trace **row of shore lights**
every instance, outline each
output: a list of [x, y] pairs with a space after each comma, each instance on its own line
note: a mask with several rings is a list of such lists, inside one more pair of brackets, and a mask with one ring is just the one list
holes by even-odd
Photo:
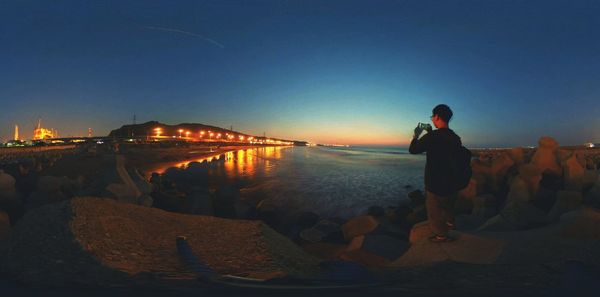
[[[263, 144], [266, 142], [267, 144], [290, 145], [294, 144], [292, 142], [288, 142], [277, 140], [266, 139], [265, 141], [259, 140], [254, 140], [254, 137], [251, 136], [246, 138], [244, 135], [238, 135], [239, 141], [243, 141], [245, 140], [253, 144]], [[203, 138], [207, 134], [210, 140], [214, 137], [216, 139], [221, 139], [222, 135], [221, 133], [215, 133], [211, 131], [200, 131], [198, 134], [199, 138]], [[192, 133], [190, 131], [186, 131], [182, 129], [177, 130], [179, 134], [179, 138], [182, 138], [185, 133], [185, 138], [189, 138]], [[155, 137], [159, 138], [163, 132], [162, 128], [158, 127], [154, 129]], [[225, 135], [229, 141], [234, 141], [235, 135], [227, 133]], [[172, 138], [176, 138], [176, 136], [172, 136]]]

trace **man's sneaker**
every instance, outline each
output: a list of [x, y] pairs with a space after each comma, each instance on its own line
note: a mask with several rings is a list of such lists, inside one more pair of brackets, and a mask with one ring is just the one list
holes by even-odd
[[446, 222], [446, 224], [449, 230], [454, 230], [456, 229], [456, 225], [452, 222]]
[[428, 238], [432, 242], [440, 242], [438, 243], [445, 242], [451, 242], [455, 240], [454, 238], [448, 236], [442, 235], [434, 235]]

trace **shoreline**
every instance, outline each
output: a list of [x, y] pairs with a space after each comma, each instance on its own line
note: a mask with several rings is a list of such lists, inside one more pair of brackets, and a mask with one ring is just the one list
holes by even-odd
[[[161, 174], [169, 167], [174, 167], [181, 168], [192, 162], [212, 161], [214, 158], [219, 159], [220, 155], [230, 152], [257, 148], [274, 147], [294, 147], [292, 146], [253, 145], [244, 145], [240, 146], [225, 146], [219, 147], [207, 146], [203, 146], [184, 148], [169, 148], [156, 150], [151, 149], [125, 153], [128, 165], [135, 167], [143, 174], [148, 177], [155, 172]], [[158, 153], [158, 155], [154, 155], [155, 161], [148, 161], [150, 153], [154, 154]]]

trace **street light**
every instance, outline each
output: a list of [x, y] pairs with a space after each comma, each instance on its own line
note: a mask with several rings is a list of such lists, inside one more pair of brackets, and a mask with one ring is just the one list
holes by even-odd
[[186, 134], [186, 138], [189, 138], [189, 136], [191, 132], [190, 131], [186, 131], [185, 134]]
[[182, 136], [182, 132], [185, 130], [182, 129], [180, 129], [178, 130], [179, 134], [180, 139]]
[[162, 129], [158, 127], [156, 128], [154, 128], [155, 134], [156, 132], [156, 137], [160, 137], [161, 132], [162, 134]]

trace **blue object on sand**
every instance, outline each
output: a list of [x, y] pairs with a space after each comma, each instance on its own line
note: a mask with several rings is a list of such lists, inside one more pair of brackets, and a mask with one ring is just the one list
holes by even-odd
[[178, 252], [183, 262], [199, 276], [199, 279], [206, 287], [223, 289], [227, 288], [234, 289], [282, 290], [294, 291], [303, 290], [328, 290], [351, 289], [369, 288], [383, 285], [385, 284], [377, 280], [371, 275], [367, 269], [356, 263], [339, 261], [322, 262], [320, 267], [324, 270], [321, 278], [316, 279], [302, 278], [286, 277], [271, 279], [259, 279], [219, 274], [195, 256], [185, 236], [178, 236], [176, 240]]
[[177, 249], [179, 254], [183, 261], [185, 263], [200, 277], [206, 279], [210, 279], [220, 276], [214, 270], [205, 264], [200, 261], [194, 254], [185, 236], [178, 236], [176, 240]]

